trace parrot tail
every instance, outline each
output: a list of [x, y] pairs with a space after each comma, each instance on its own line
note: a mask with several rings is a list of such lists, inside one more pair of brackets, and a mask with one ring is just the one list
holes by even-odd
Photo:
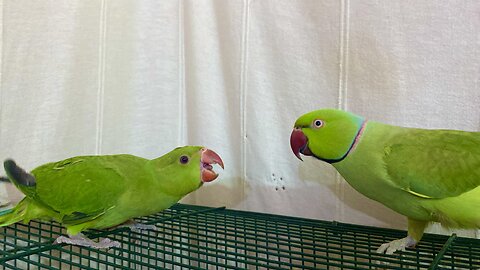
[[5, 226], [24, 220], [28, 220], [31, 219], [27, 217], [27, 213], [29, 198], [25, 198], [21, 201], [13, 208], [2, 211], [0, 211], [0, 227]]
[[446, 227], [451, 228], [469, 228], [476, 229], [480, 228], [480, 211], [477, 210], [480, 209], [480, 186], [472, 190], [459, 196], [446, 198], [435, 202], [434, 206], [440, 223]]
[[35, 176], [27, 172], [16, 164], [14, 160], [8, 159], [4, 161], [4, 168], [9, 178], [0, 177], [0, 181], [5, 182], [10, 182], [14, 184], [19, 190], [27, 196], [33, 197], [35, 193], [36, 187], [36, 181]]
[[[0, 182], [11, 182], [9, 178], [8, 177], [0, 176]], [[1, 216], [1, 211], [0, 214]]]
[[8, 159], [4, 161], [4, 167], [6, 172], [9, 177], [14, 183], [16, 185], [20, 186], [31, 187], [36, 185], [35, 177], [31, 174], [27, 172], [23, 169], [18, 166], [17, 165], [13, 160], [9, 159]]

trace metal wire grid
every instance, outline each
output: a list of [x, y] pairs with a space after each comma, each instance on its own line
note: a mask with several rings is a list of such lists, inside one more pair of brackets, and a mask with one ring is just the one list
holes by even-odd
[[64, 231], [58, 224], [54, 223], [32, 221], [29, 225], [17, 224], [8, 227], [0, 228], [0, 265], [5, 269], [476, 269], [480, 269], [480, 240], [427, 234], [417, 249], [410, 250], [392, 255], [377, 254], [375, 250], [382, 243], [405, 236], [405, 232], [401, 231], [338, 223], [241, 211], [178, 204], [158, 214], [142, 218], [136, 221], [157, 226], [157, 231], [132, 232], [126, 228], [118, 228], [106, 231], [91, 231], [86, 234], [93, 239], [108, 237], [122, 243], [121, 247], [107, 250], [98, 250], [76, 246], [52, 244], [53, 240]]

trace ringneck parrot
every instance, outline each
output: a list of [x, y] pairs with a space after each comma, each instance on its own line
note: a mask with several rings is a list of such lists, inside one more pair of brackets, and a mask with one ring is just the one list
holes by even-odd
[[445, 227], [454, 228], [480, 228], [480, 132], [470, 132], [455, 130], [439, 130], [399, 127], [369, 120], [349, 112], [333, 109], [321, 109], [304, 114], [296, 120], [290, 139], [291, 149], [300, 160], [301, 154], [312, 157], [331, 164], [354, 189], [371, 199], [377, 201], [408, 218], [408, 236], [382, 245], [377, 252], [391, 254], [406, 247], [413, 247], [421, 240], [425, 227], [432, 222], [438, 222]]
[[[0, 216], [0, 226], [6, 226], [19, 221], [28, 222], [33, 219], [52, 220], [60, 223], [65, 226], [70, 237], [60, 236], [55, 242], [89, 246], [95, 248], [106, 248], [118, 246], [118, 242], [105, 239], [98, 243], [84, 237], [80, 232], [90, 229], [106, 229], [128, 222], [134, 218], [153, 214], [170, 207], [186, 195], [198, 189], [203, 183], [215, 180], [218, 174], [213, 171], [213, 163], [224, 167], [222, 159], [213, 151], [201, 146], [186, 146], [179, 147], [160, 157], [152, 160], [126, 154], [90, 156], [80, 156], [42, 165], [28, 173], [16, 165], [10, 158], [4, 162], [5, 170], [10, 180], [25, 196], [17, 205]], [[140, 225], [130, 229], [155, 228]]]

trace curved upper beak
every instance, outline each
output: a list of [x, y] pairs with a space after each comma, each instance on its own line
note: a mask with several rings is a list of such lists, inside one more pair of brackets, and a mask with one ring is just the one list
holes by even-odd
[[300, 153], [305, 154], [303, 151], [308, 148], [307, 147], [308, 140], [307, 138], [300, 128], [296, 128], [292, 131], [290, 139], [290, 145], [293, 152], [297, 158], [303, 161], [301, 157]]
[[224, 168], [224, 164], [222, 160], [218, 154], [211, 150], [206, 148], [205, 148], [200, 151], [202, 151], [201, 156], [201, 173], [202, 181], [205, 182], [210, 182], [214, 180], [218, 177], [218, 174], [213, 171], [213, 167], [212, 164], [218, 164], [223, 170]]

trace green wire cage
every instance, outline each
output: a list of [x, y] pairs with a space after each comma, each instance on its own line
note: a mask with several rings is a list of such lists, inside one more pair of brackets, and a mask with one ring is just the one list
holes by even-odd
[[480, 269], [480, 240], [450, 236], [426, 234], [418, 248], [390, 255], [378, 254], [375, 251], [381, 243], [406, 236], [403, 231], [362, 226], [340, 223], [216, 208], [178, 204], [163, 212], [136, 220], [143, 223], [156, 225], [157, 231], [133, 232], [123, 227], [105, 231], [90, 231], [85, 234], [93, 239], [108, 237], [121, 243], [121, 247], [103, 250], [67, 245], [52, 244], [55, 238], [65, 231], [56, 223], [31, 221], [29, 225], [17, 224], [0, 228], [1, 235], [0, 239], [1, 251], [0, 264], [3, 269]]

